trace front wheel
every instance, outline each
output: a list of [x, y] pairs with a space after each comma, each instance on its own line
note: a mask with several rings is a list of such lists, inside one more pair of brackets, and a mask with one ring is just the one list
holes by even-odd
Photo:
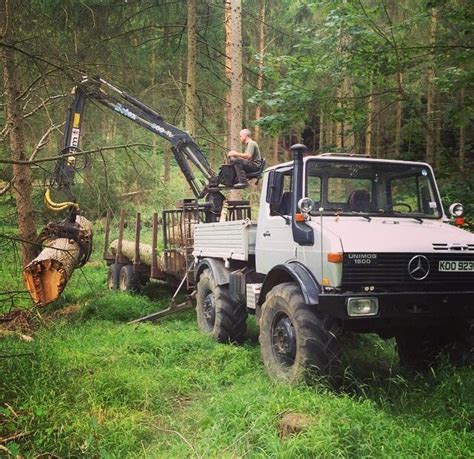
[[243, 343], [246, 330], [246, 322], [247, 314], [245, 304], [240, 304], [232, 301], [229, 293], [229, 289], [227, 285], [217, 285], [213, 275], [209, 269], [205, 269], [202, 273], [197, 284], [196, 304], [197, 320], [199, 329], [220, 342], [226, 342]]
[[260, 323], [260, 340], [262, 357], [267, 373], [275, 379], [291, 383], [296, 383], [313, 379], [319, 376], [327, 378], [332, 385], [337, 386], [342, 382], [342, 365], [341, 360], [342, 352], [336, 336], [338, 324], [335, 318], [315, 311], [313, 307], [304, 303], [304, 299], [297, 284], [292, 282], [287, 282], [276, 286], [269, 292], [262, 308]]

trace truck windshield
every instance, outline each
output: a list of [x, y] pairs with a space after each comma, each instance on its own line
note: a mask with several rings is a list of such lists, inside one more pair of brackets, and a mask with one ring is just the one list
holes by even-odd
[[310, 197], [315, 202], [313, 214], [319, 214], [319, 209], [323, 208], [323, 214], [357, 215], [361, 214], [386, 216], [409, 217], [418, 219], [429, 218], [441, 218], [442, 210], [434, 184], [434, 180], [430, 169], [422, 165], [410, 163], [399, 163], [345, 160], [341, 159], [312, 159], [307, 161], [306, 170], [306, 196]]

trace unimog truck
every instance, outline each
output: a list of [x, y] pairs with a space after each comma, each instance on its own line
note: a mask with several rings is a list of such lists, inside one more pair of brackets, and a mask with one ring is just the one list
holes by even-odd
[[[259, 326], [262, 358], [269, 375], [293, 383], [314, 374], [324, 375], [335, 381], [342, 375], [341, 348], [338, 338], [342, 332], [378, 333], [382, 338], [395, 337], [401, 364], [415, 367], [427, 365], [442, 351], [448, 350], [451, 357], [465, 361], [471, 356], [474, 332], [474, 235], [452, 224], [444, 212], [432, 168], [427, 163], [375, 159], [358, 155], [328, 154], [304, 157], [305, 145], [294, 145], [294, 161], [267, 168], [264, 175], [257, 223], [248, 219], [198, 224], [194, 227], [194, 271], [197, 305], [197, 319], [200, 329], [220, 341], [243, 342], [248, 314], [255, 314]], [[450, 208], [456, 218], [461, 219], [462, 206], [457, 203]]]
[[[126, 291], [136, 289], [138, 281], [157, 279], [193, 290], [186, 303], [137, 320], [153, 320], [191, 305], [195, 296], [199, 328], [221, 342], [242, 342], [246, 331], [247, 314], [255, 314], [259, 325], [262, 356], [268, 372], [277, 379], [298, 381], [314, 374], [324, 375], [337, 382], [342, 371], [339, 335], [345, 331], [377, 333], [384, 338], [395, 337], [402, 364], [412, 366], [428, 365], [441, 351], [448, 350], [450, 357], [464, 361], [472, 356], [474, 307], [474, 234], [452, 225], [444, 211], [432, 169], [425, 163], [375, 159], [348, 154], [326, 154], [305, 157], [306, 146], [293, 145], [294, 161], [270, 167], [264, 172], [265, 162], [248, 178], [258, 180], [264, 175], [257, 223], [253, 222], [248, 201], [226, 201], [223, 190], [235, 187], [234, 166], [224, 163], [217, 172], [212, 169], [205, 154], [189, 134], [167, 122], [155, 109], [100, 77], [85, 77], [77, 84], [67, 116], [62, 148], [45, 199], [48, 208], [55, 212], [70, 211], [66, 219], [47, 226], [41, 234], [77, 245], [75, 264], [67, 273], [86, 262], [92, 250], [92, 235], [80, 225], [80, 208], [74, 193], [74, 175], [91, 162], [87, 153], [80, 151], [81, 126], [87, 101], [92, 100], [171, 143], [173, 155], [195, 198], [182, 201], [178, 209], [164, 210], [162, 218], [163, 254], [157, 255], [158, 214], [153, 215], [153, 243], [149, 248], [140, 243], [140, 216], [137, 212], [135, 241], [128, 245], [123, 239], [124, 213], [120, 217], [119, 238], [113, 254], [106, 245], [104, 257], [109, 265], [108, 286]], [[67, 279], [56, 285], [59, 274], [66, 271], [59, 260], [40, 255], [26, 282], [33, 296], [44, 303], [55, 300], [64, 287]], [[454, 203], [450, 209], [457, 222], [462, 219], [462, 206]], [[67, 201], [55, 202], [50, 194], [53, 190], [66, 197]], [[124, 253], [127, 244], [131, 252]]]

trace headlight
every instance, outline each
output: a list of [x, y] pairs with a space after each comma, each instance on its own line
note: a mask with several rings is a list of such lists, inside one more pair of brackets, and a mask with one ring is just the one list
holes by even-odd
[[300, 199], [298, 202], [298, 206], [299, 210], [303, 213], [309, 213], [312, 209], [314, 205], [314, 201], [310, 198], [308, 197], [307, 197]]
[[349, 316], [373, 316], [378, 314], [378, 298], [374, 297], [358, 297], [356, 298], [348, 298], [347, 303], [347, 312]]

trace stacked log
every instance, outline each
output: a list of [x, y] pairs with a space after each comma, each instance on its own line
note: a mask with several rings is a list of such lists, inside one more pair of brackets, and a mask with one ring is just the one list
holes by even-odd
[[61, 237], [61, 233], [45, 231], [53, 226], [57, 229], [60, 225], [49, 224], [41, 234], [50, 234], [41, 240], [43, 248], [39, 255], [25, 267], [23, 273], [26, 286], [34, 302], [39, 305], [45, 305], [54, 301], [61, 295], [74, 270], [86, 261], [92, 245], [92, 223], [81, 216], [77, 216], [75, 222], [76, 230], [74, 234], [80, 234], [80, 238], [67, 237]]
[[[150, 267], [152, 266], [152, 246], [148, 244], [140, 243], [139, 246], [139, 254], [141, 263]], [[122, 255], [129, 259], [132, 263], [134, 261], [135, 253], [135, 242], [127, 240], [122, 240], [122, 245], [121, 249]], [[118, 238], [110, 243], [109, 248], [113, 256], [117, 255], [118, 245]], [[157, 266], [159, 270], [162, 270], [162, 262], [161, 257], [157, 253]]]

